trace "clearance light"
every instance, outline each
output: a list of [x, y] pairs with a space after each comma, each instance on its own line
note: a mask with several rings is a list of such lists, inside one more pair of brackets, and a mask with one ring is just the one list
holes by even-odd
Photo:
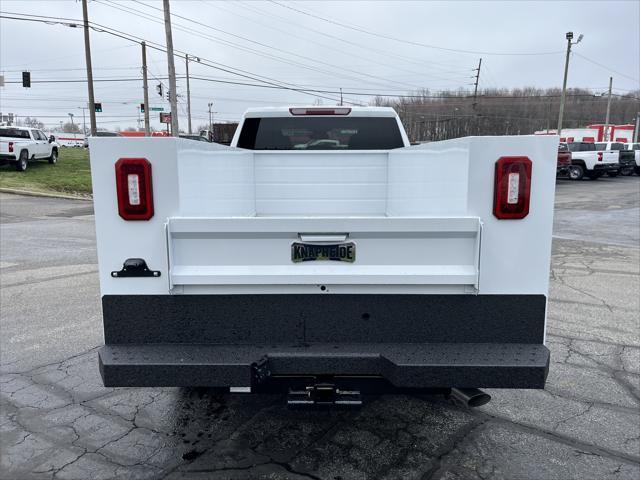
[[528, 157], [501, 157], [495, 165], [494, 204], [493, 213], [499, 219], [521, 219], [527, 216], [529, 212], [531, 181], [532, 163]]
[[151, 164], [147, 159], [141, 158], [120, 158], [115, 165], [117, 194], [119, 215], [126, 220], [148, 220], [153, 217], [154, 213], [151, 168]]

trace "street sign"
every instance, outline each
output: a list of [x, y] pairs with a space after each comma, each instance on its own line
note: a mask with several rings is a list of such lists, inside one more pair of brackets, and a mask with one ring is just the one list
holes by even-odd
[[150, 111], [157, 111], [161, 112], [164, 111], [164, 107], [152, 107], [151, 106]]
[[160, 113], [160, 122], [168, 124], [171, 123], [171, 113]]

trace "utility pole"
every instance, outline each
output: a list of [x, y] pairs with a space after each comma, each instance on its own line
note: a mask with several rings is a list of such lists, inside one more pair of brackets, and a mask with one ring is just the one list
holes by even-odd
[[208, 104], [209, 122], [209, 140], [213, 142], [213, 127], [212, 112], [213, 102], [209, 102]]
[[568, 73], [568, 69], [571, 50], [571, 46], [577, 44], [582, 40], [583, 36], [584, 35], [580, 34], [576, 42], [572, 42], [573, 36], [573, 32], [566, 32], [567, 48], [565, 64], [563, 84], [560, 103], [557, 133], [561, 137], [565, 101], [566, 95], [566, 88]]
[[189, 67], [189, 55], [185, 53], [186, 69], [187, 95], [187, 103], [188, 125], [188, 133], [192, 135], [192, 126], [191, 111], [190, 90]]
[[609, 129], [610, 111], [611, 101], [612, 89], [612, 85], [613, 77], [610, 77], [609, 87], [608, 94], [608, 99], [606, 113], [604, 131], [604, 141], [606, 142], [610, 140], [609, 135]]
[[477, 101], [477, 93], [479, 82], [480, 71], [481, 71], [482, 58], [480, 58], [479, 61], [478, 68], [473, 70], [477, 71], [476, 75], [476, 79], [474, 83], [474, 93], [472, 107], [474, 111], [476, 109]]
[[342, 88], [340, 88], [340, 106], [343, 106], [343, 95]]
[[82, 0], [83, 13], [84, 35], [85, 51], [88, 89], [89, 110], [90, 116], [91, 135], [95, 137], [97, 130], [95, 108], [95, 103], [93, 83], [93, 79], [91, 58], [90, 45], [89, 28], [88, 13], [87, 0]]
[[165, 29], [167, 49], [168, 71], [169, 77], [170, 93], [171, 115], [171, 135], [176, 137], [179, 136], [177, 97], [176, 76], [174, 58], [171, 24], [171, 18], [169, 0], [163, 0]]
[[148, 94], [147, 62], [146, 55], [146, 44], [143, 40], [141, 43], [142, 51], [142, 64], [143, 76], [144, 108], [144, 122], [145, 136], [150, 136], [149, 101]]

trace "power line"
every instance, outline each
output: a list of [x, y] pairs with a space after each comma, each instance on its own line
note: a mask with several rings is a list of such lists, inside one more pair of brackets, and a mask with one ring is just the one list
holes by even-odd
[[[241, 4], [244, 8], [257, 13], [262, 16], [266, 16], [277, 19], [285, 23], [290, 27], [292, 26], [304, 29], [306, 33], [311, 32], [368, 51], [375, 52], [382, 56], [396, 60], [401, 59], [409, 63], [420, 65], [428, 64], [432, 68], [449, 68], [452, 66], [438, 62], [422, 60], [405, 56], [397, 52], [390, 52], [355, 42], [330, 34], [325, 31], [314, 29], [310, 27], [297, 25], [289, 19], [255, 7], [253, 4], [249, 4], [238, 0], [237, 3]], [[470, 68], [464, 71], [471, 71]], [[443, 74], [448, 72], [439, 72]]]
[[[285, 82], [249, 72], [198, 56], [201, 60], [200, 64], [221, 71], [252, 80], [280, 87], [303, 94], [335, 101], [339, 99], [314, 94], [306, 91], [306, 89], [297, 88], [294, 86], [287, 86], [287, 82]], [[78, 27], [78, 20], [61, 17], [46, 17], [44, 16], [0, 11], [0, 18], [28, 21], [49, 24], [59, 24], [75, 28]], [[95, 31], [109, 34], [130, 41], [134, 41], [138, 43], [146, 41], [148, 47], [161, 51], [166, 53], [166, 49], [156, 42], [145, 40], [140, 37], [120, 31], [116, 29], [99, 24], [95, 22], [90, 22], [91, 28]], [[182, 56], [187, 53], [175, 50], [177, 56]], [[12, 15], [23, 15], [23, 17], [10, 16]], [[25, 18], [27, 15], [36, 18]], [[356, 103], [348, 102], [352, 104]]]
[[640, 82], [637, 78], [634, 78], [630, 76], [615, 70], [611, 69], [611, 68], [574, 51], [575, 52], [572, 52], [574, 55], [579, 57], [608, 71], [624, 77], [631, 80], [638, 82]]
[[[384, 82], [402, 84], [409, 87], [416, 88], [418, 86], [400, 82], [393, 82], [385, 78], [351, 69], [347, 68], [341, 67], [339, 71], [332, 71], [322, 70], [316, 67], [268, 53], [249, 48], [184, 26], [173, 21], [172, 25], [174, 29], [182, 31], [191, 35], [211, 41], [221, 43], [253, 54], [317, 72], [334, 76], [340, 76], [354, 80], [362, 81], [363, 80], [345, 75], [343, 71], [354, 73], [361, 76], [384, 81]], [[217, 32], [219, 32], [265, 48], [292, 56], [311, 61], [318, 64], [335, 68], [334, 64], [291, 52], [260, 42], [216, 28], [193, 19], [172, 12], [172, 17], [176, 17]], [[93, 0], [109, 7], [124, 11], [129, 11], [134, 13], [143, 15], [148, 20], [158, 23], [160, 23], [158, 18], [146, 13], [128, 6], [115, 5], [109, 0]], [[136, 1], [136, 3], [154, 10], [160, 10], [159, 8]]]
[[[336, 53], [360, 60], [366, 61], [370, 63], [387, 67], [391, 66], [388, 62], [384, 63], [352, 53], [349, 50], [332, 47], [309, 38], [309, 32], [324, 33], [313, 30], [305, 29], [306, 36], [295, 35], [290, 30], [285, 30], [277, 28], [272, 25], [261, 22], [247, 16], [238, 13], [232, 10], [224, 8], [219, 4], [215, 5], [216, 10], [221, 10], [229, 13], [267, 28], [284, 34], [290, 37], [299, 39], [309, 43], [315, 44], [334, 53]], [[394, 69], [421, 76], [444, 80], [451, 80], [456, 77], [443, 77], [430, 73], [421, 73], [394, 65]], [[423, 61], [412, 59], [414, 61], [407, 61], [405, 57], [396, 55], [393, 60], [405, 60], [405, 62], [421, 66], [428, 66], [433, 69], [433, 65], [440, 65], [435, 62]], [[467, 73], [471, 70], [465, 69], [444, 71], [438, 73], [454, 73], [458, 74]], [[282, 18], [275, 15], [269, 15], [273, 18], [277, 19]], [[335, 40], [344, 41], [342, 39], [331, 36], [329, 37], [337, 39]], [[257, 13], [258, 9], [249, 9]], [[368, 48], [368, 50], [376, 52], [376, 50]], [[243, 9], [248, 9], [243, 6]]]
[[[405, 94], [374, 92], [344, 91], [344, 95], [359, 96], [400, 98], [419, 99], [473, 99], [473, 94], [457, 95], [446, 95], [438, 94], [434, 95], [418, 94]], [[191, 76], [191, 80], [196, 80], [216, 83], [291, 91], [295, 89], [283, 86], [240, 82], [197, 76]], [[477, 95], [477, 99], [514, 99], [519, 98], [523, 99], [534, 98], [559, 98], [561, 94], [545, 94], [543, 95]], [[85, 77], [84, 79], [60, 79], [32, 80], [31, 83], [83, 83], [87, 81]], [[136, 78], [94, 78], [94, 82], [101, 83], [142, 81], [142, 78], [134, 77]], [[305, 93], [331, 94], [339, 95], [339, 91], [327, 89], [309, 89], [304, 89]], [[597, 95], [590, 93], [567, 94], [567, 97], [579, 97], [592, 98]], [[627, 94], [619, 94], [611, 93], [615, 96], [627, 99], [640, 100], [640, 98], [631, 96]], [[168, 77], [158, 77], [151, 74], [156, 81], [167, 80]], [[14, 81], [5, 81], [6, 84], [22, 84], [21, 80]], [[177, 80], [187, 78], [184, 76], [176, 76]]]
[[493, 52], [456, 49], [418, 42], [399, 38], [370, 31], [356, 25], [349, 25], [330, 19], [293, 7], [290, 5], [286, 5], [274, 0], [267, 0], [272, 3], [279, 6], [316, 19], [345, 28], [369, 35], [406, 44], [445, 51], [460, 53], [480, 55], [486, 55], [515, 56], [524, 55], [528, 56], [551, 55], [562, 53], [562, 51], [544, 52]]

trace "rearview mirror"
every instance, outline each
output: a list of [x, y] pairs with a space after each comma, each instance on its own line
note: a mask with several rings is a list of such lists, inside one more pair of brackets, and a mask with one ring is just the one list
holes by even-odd
[[51, 143], [55, 142], [55, 137], [52, 135], [48, 137], [50, 138], [48, 139], [49, 143]]

